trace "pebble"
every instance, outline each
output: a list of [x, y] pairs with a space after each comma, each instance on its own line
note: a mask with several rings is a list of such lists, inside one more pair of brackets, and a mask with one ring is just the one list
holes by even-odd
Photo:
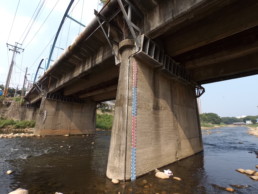
[[224, 189], [227, 191], [232, 192], [236, 191], [232, 188], [228, 187]]
[[244, 173], [250, 175], [252, 175], [256, 172], [253, 170], [248, 169], [244, 171]]
[[94, 143], [95, 142], [90, 143], [93, 145]]
[[68, 134], [63, 135], [66, 137], [67, 137], [70, 135]]
[[173, 177], [174, 181], [175, 180], [181, 181], [182, 179], [179, 177]]
[[148, 183], [147, 180], [144, 179], [142, 182], [143, 184], [147, 184]]
[[19, 188], [14, 191], [8, 193], [10, 194], [28, 194], [29, 193], [28, 190], [23, 189]]
[[250, 176], [251, 179], [258, 181], [258, 176]]
[[55, 194], [64, 194], [60, 192], [59, 192], [55, 192]]
[[9, 170], [5, 173], [8, 175], [12, 174], [14, 172], [11, 170]]
[[245, 173], [245, 170], [240, 168], [239, 169], [235, 170], [241, 173]]
[[117, 179], [113, 179], [110, 181], [114, 184], [118, 184], [119, 182], [119, 180]]

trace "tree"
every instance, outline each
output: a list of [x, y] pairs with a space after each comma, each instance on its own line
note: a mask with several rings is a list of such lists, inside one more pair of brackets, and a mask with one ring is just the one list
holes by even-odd
[[236, 122], [243, 122], [243, 119], [239, 119], [235, 117], [221, 117], [221, 122], [225, 124], [232, 124]]
[[257, 121], [258, 116], [257, 118], [257, 116], [247, 116], [244, 118], [243, 119], [245, 123], [247, 120], [251, 120], [254, 125]]
[[221, 123], [221, 119], [217, 114], [213, 113], [202, 113], [204, 114], [200, 114], [200, 121], [203, 123], [220, 124]]

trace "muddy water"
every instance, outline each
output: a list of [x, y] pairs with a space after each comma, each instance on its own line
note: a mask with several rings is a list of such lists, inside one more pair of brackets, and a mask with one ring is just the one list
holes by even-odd
[[[105, 176], [110, 137], [110, 132], [99, 132], [95, 135], [82, 137], [62, 137], [30, 138], [0, 139], [0, 194], [5, 194], [12, 190], [21, 187], [29, 190], [30, 194], [50, 194], [58, 191], [67, 194], [72, 194], [119, 193], [160, 193], [164, 194], [174, 193], [189, 194], [229, 193], [220, 188], [230, 186], [236, 190], [235, 193], [258, 194], [258, 182], [253, 181], [248, 177], [235, 171], [236, 168], [254, 169], [258, 162], [255, 151], [258, 151], [258, 138], [248, 135], [246, 128], [239, 127], [237, 128], [221, 128], [203, 132], [204, 152], [180, 161], [165, 167], [171, 169], [176, 176], [182, 178], [182, 182], [171, 179], [167, 180], [156, 179], [153, 172], [138, 178], [135, 183], [128, 182], [117, 185], [113, 185]], [[15, 173], [6, 176], [5, 172], [10, 169]], [[241, 185], [245, 188], [237, 188], [233, 185]]]

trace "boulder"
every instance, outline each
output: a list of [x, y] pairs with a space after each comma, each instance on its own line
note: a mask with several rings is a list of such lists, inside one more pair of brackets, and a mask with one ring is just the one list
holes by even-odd
[[235, 171], [242, 173], [245, 173], [245, 170], [240, 168]]
[[179, 177], [173, 177], [174, 180], [180, 181], [183, 180]]
[[28, 190], [20, 188], [19, 188], [14, 191], [8, 193], [10, 194], [29, 194]]
[[232, 188], [228, 187], [224, 189], [229, 192], [233, 192], [236, 191]]
[[250, 176], [251, 179], [258, 181], [258, 176]]
[[168, 175], [163, 172], [159, 172], [161, 171], [157, 172], [156, 171], [155, 175], [157, 178], [164, 179], [168, 179], [169, 177], [169, 175]]
[[8, 175], [12, 174], [14, 172], [11, 170], [9, 170], [5, 173]]
[[248, 169], [243, 172], [248, 175], [253, 175], [256, 171]]
[[110, 181], [114, 184], [118, 184], [119, 182], [119, 180], [117, 179], [113, 179]]

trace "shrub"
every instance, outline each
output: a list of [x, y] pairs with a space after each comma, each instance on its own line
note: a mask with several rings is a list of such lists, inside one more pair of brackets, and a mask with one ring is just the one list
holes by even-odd
[[112, 127], [113, 120], [113, 116], [112, 115], [104, 114], [97, 114], [96, 121], [96, 127], [102, 129], [111, 129]]
[[35, 125], [35, 121], [28, 121], [24, 120], [26, 121], [17, 121], [14, 126], [14, 128], [24, 129], [25, 128], [33, 128]]
[[0, 120], [0, 128], [2, 128], [16, 124], [15, 123], [15, 121], [13, 120]]

